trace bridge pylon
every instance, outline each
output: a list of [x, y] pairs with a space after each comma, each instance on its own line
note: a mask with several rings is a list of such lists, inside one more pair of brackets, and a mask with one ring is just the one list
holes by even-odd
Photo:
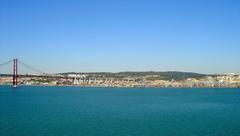
[[13, 87], [17, 87], [18, 83], [18, 59], [14, 58], [16, 59], [13, 59]]

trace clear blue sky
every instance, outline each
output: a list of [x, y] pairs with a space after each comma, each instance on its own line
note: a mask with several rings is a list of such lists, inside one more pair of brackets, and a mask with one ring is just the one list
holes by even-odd
[[119, 71], [148, 71], [152, 70], [157, 71], [187, 71], [205, 73], [220, 73], [231, 72], [240, 73], [240, 0], [107, 0], [1, 0], [0, 3], [0, 63], [16, 57], [25, 62], [46, 72], [56, 72], [77, 71], [81, 72], [102, 71], [118, 72]]

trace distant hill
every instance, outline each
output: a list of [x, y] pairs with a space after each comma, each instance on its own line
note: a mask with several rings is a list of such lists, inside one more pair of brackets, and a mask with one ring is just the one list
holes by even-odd
[[100, 72], [84, 73], [70, 72], [64, 73], [60, 73], [61, 75], [76, 74], [88, 74], [89, 77], [95, 77], [116, 78], [133, 77], [145, 77], [150, 80], [173, 80], [171, 79], [177, 80], [181, 80], [189, 78], [201, 78], [206, 76], [208, 75], [198, 73], [186, 72], [171, 71], [163, 72], [156, 72], [152, 71], [142, 72], [134, 72], [131, 71], [127, 72], [120, 72], [116, 73], [106, 72]]

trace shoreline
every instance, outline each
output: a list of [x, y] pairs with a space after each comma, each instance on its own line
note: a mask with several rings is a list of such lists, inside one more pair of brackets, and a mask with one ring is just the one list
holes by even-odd
[[[112, 86], [84, 86], [68, 85], [18, 85], [19, 88], [19, 86], [22, 87], [20, 86], [27, 87], [71, 87], [86, 88], [134, 88], [132, 89], [136, 88], [140, 88], [144, 89], [144, 88], [148, 89], [146, 88], [153, 89], [240, 89], [240, 87], [128, 87], [122, 86], [118, 87]], [[7, 86], [12, 87], [12, 85], [6, 84], [0, 84], [0, 86]]]

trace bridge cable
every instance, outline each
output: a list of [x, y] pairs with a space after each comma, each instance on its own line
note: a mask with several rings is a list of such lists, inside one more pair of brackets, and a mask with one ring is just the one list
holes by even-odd
[[0, 66], [3, 66], [8, 64], [12, 62], [12, 60], [9, 60], [9, 61], [1, 63]]
[[19, 59], [19, 63], [32, 70], [36, 72], [44, 75], [49, 75], [46, 73], [42, 72], [42, 71], [35, 68], [25, 63], [20, 60]]

